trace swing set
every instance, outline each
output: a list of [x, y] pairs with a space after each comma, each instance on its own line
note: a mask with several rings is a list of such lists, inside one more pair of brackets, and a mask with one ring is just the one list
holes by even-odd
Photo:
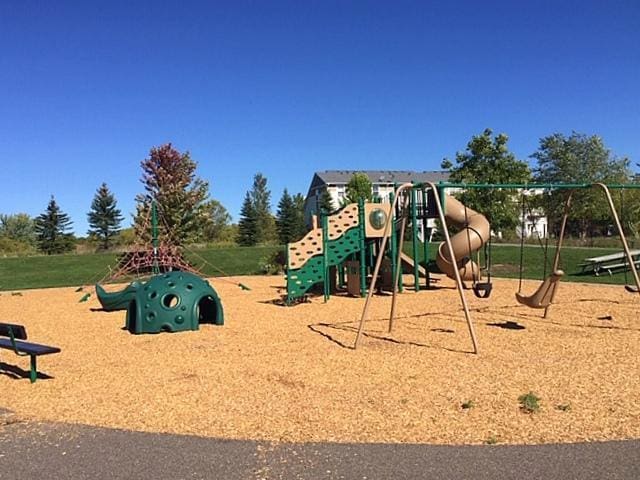
[[[614, 220], [625, 255], [625, 266], [629, 265], [636, 285], [628, 285], [625, 267], [625, 290], [631, 293], [640, 293], [640, 279], [609, 189], [640, 189], [640, 184], [615, 184], [607, 185], [603, 183], [563, 184], [472, 184], [440, 182], [436, 183], [415, 184], [405, 183], [397, 189], [391, 209], [396, 209], [399, 199], [405, 198], [405, 207], [401, 211], [407, 211], [406, 205], [409, 195], [401, 195], [408, 190], [417, 189], [431, 193], [430, 198], [434, 201], [445, 239], [441, 246], [453, 266], [454, 278], [473, 345], [473, 353], [478, 353], [478, 344], [466, 297], [461, 271], [466, 274], [469, 264], [471, 269], [472, 290], [478, 298], [489, 299], [492, 290], [491, 275], [491, 234], [484, 242], [479, 232], [473, 228], [472, 215], [477, 216], [477, 211], [469, 214], [466, 205], [464, 209], [464, 223], [469, 249], [466, 251], [472, 252], [472, 234], [478, 237], [484, 250], [485, 265], [482, 269], [468, 258], [456, 259], [454, 248], [448, 230], [447, 219], [453, 220], [454, 215], [445, 208], [446, 189], [520, 189], [522, 209], [521, 237], [519, 271], [519, 286], [515, 296], [518, 303], [533, 309], [544, 309], [544, 318], [547, 318], [549, 310], [554, 300], [560, 280], [565, 274], [560, 268], [560, 256], [574, 191], [584, 189], [596, 188], [602, 190]], [[567, 190], [568, 194], [564, 206], [551, 272], [547, 275], [549, 238], [548, 234], [544, 243], [536, 225], [534, 224], [539, 243], [544, 249], [544, 268], [542, 282], [533, 293], [526, 295], [522, 292], [524, 264], [524, 256], [525, 220], [527, 211], [526, 194], [527, 190], [542, 190], [547, 192], [547, 197], [550, 201], [550, 192], [554, 190]], [[354, 344], [355, 350], [362, 336], [383, 255], [378, 255], [372, 278], [372, 284], [367, 295]], [[387, 332], [392, 332], [395, 315], [400, 269], [396, 269], [393, 285], [393, 293]], [[391, 216], [385, 222], [385, 233], [391, 230]], [[403, 232], [407, 221], [406, 213], [401, 220], [401, 232]], [[480, 277], [482, 270], [486, 270], [487, 280], [482, 282]], [[383, 244], [380, 250], [384, 251], [385, 234], [382, 240]], [[398, 253], [398, 265], [402, 252], [401, 247]]]

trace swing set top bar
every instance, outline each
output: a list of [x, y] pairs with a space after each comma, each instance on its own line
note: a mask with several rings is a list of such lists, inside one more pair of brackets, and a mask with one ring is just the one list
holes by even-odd
[[[440, 182], [435, 185], [440, 188], [454, 188], [489, 189], [494, 188], [517, 189], [584, 189], [593, 187], [597, 183], [462, 183]], [[604, 184], [610, 189], [640, 189], [640, 183], [632, 183], [630, 184]], [[428, 184], [420, 183], [416, 183], [413, 188], [423, 188], [428, 186]]]

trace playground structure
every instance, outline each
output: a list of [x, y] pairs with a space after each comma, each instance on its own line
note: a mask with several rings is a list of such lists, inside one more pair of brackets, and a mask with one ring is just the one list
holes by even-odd
[[153, 275], [144, 283], [139, 280], [134, 281], [122, 290], [108, 293], [98, 282], [95, 286], [96, 295], [104, 311], [116, 311], [127, 310], [125, 329], [134, 334], [198, 330], [201, 323], [224, 324], [224, 312], [219, 296], [209, 283], [199, 276], [199, 272], [186, 262], [177, 246], [170, 241], [160, 242], [158, 234], [158, 219], [156, 203], [151, 202], [151, 248], [142, 246], [135, 248], [121, 257], [118, 267], [108, 280], [113, 280], [124, 276], [149, 273]]
[[129, 332], [137, 334], [144, 333], [156, 333], [162, 331], [174, 332], [188, 330], [198, 330], [201, 323], [224, 324], [224, 315], [222, 306], [218, 295], [208, 282], [189, 272], [173, 271], [152, 277], [148, 282], [138, 287], [133, 298], [127, 306], [126, 327]]
[[[603, 191], [619, 234], [627, 264], [631, 269], [636, 286], [625, 285], [626, 290], [632, 293], [640, 293], [640, 279], [611, 195], [608, 188], [640, 188], [640, 185], [606, 185], [602, 183], [588, 184], [457, 184], [444, 182], [439, 184], [429, 183], [425, 185], [406, 183], [398, 188], [392, 204], [392, 212], [396, 209], [399, 199], [403, 197], [406, 206], [410, 198], [404, 192], [427, 188], [432, 192], [432, 196], [442, 227], [445, 240], [439, 247], [438, 264], [443, 265], [445, 272], [452, 271], [473, 345], [473, 352], [478, 354], [478, 344], [465, 293], [463, 279], [470, 275], [475, 282], [476, 269], [467, 256], [459, 259], [460, 231], [453, 239], [449, 236], [447, 219], [459, 224], [460, 216], [455, 201], [453, 207], [447, 208], [446, 201], [452, 202], [445, 194], [446, 188], [493, 188], [516, 189], [558, 189], [575, 190], [596, 187]], [[546, 318], [557, 291], [558, 283], [564, 272], [559, 269], [560, 255], [571, 205], [572, 194], [570, 191], [564, 208], [551, 275], [545, 278], [533, 294], [527, 296], [520, 292], [522, 284], [522, 254], [520, 265], [520, 287], [515, 299], [520, 303], [531, 308], [545, 308], [544, 317]], [[364, 326], [384, 255], [387, 237], [391, 230], [392, 218], [387, 218], [383, 236], [362, 314], [354, 343], [356, 349], [364, 330]], [[469, 247], [466, 253], [470, 256], [473, 246], [482, 246], [482, 236], [478, 225], [484, 226], [484, 221], [475, 218], [475, 212], [470, 213], [464, 208], [465, 221], [463, 226]], [[392, 285], [393, 293], [387, 331], [392, 332], [394, 322], [400, 270], [396, 269]], [[407, 218], [405, 207], [400, 226], [400, 245], [402, 245]], [[459, 267], [446, 270], [448, 265]], [[471, 231], [476, 234], [472, 240]]]
[[[432, 282], [426, 260], [423, 266], [417, 260], [422, 253], [424, 259], [429, 259], [429, 243], [424, 241], [420, 244], [418, 230], [426, 234], [428, 220], [437, 218], [433, 197], [424, 189], [417, 189], [410, 192], [402, 204], [360, 202], [347, 205], [333, 215], [321, 215], [319, 224], [314, 218], [314, 227], [302, 240], [287, 245], [287, 305], [303, 298], [314, 285], [322, 284], [325, 301], [329, 299], [332, 289], [345, 287], [349, 294], [362, 297], [366, 296], [370, 276], [376, 259], [381, 253], [385, 260], [379, 269], [381, 276], [380, 290], [392, 291], [392, 278], [401, 292], [404, 288], [402, 278], [395, 273], [407, 268], [414, 275], [414, 289], [421, 290], [420, 277], [425, 278], [427, 288]], [[463, 281], [472, 281], [475, 288], [481, 277], [480, 267], [471, 259], [472, 255], [488, 242], [490, 231], [489, 224], [484, 216], [466, 207], [455, 198], [446, 196], [449, 220], [461, 228], [455, 237], [453, 247], [456, 257], [469, 260], [457, 268]], [[441, 245], [436, 256], [436, 262], [441, 272], [451, 278], [455, 278], [453, 258]], [[402, 252], [406, 222], [401, 225], [398, 220], [407, 217], [411, 217], [412, 245], [412, 255]], [[388, 221], [394, 228], [385, 228]]]

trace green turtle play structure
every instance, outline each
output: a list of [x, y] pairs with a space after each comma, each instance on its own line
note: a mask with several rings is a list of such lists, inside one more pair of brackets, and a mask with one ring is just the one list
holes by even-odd
[[146, 282], [134, 281], [120, 291], [108, 292], [100, 285], [96, 284], [96, 294], [104, 311], [113, 311], [126, 310], [126, 329], [130, 332], [136, 334], [166, 331], [173, 332], [189, 330], [198, 330], [201, 323], [224, 324], [223, 308], [219, 297], [208, 281], [201, 278], [196, 270], [185, 261], [177, 247], [171, 242], [159, 243], [156, 206], [154, 201], [151, 206], [152, 248], [144, 246], [130, 251], [123, 255], [115, 272], [111, 275], [111, 279], [133, 274], [148, 273], [153, 274]]
[[141, 284], [140, 282], [134, 281], [124, 289], [116, 292], [107, 292], [103, 287], [96, 283], [96, 294], [101, 304], [103, 310], [109, 312], [114, 311], [127, 310], [129, 304], [135, 297], [137, 291]]
[[224, 317], [222, 305], [217, 294], [207, 281], [190, 272], [174, 271], [154, 276], [147, 282], [136, 289], [134, 297], [127, 306], [126, 326], [127, 330], [134, 334], [168, 331], [172, 332], [188, 330], [198, 330], [200, 323], [224, 324]]

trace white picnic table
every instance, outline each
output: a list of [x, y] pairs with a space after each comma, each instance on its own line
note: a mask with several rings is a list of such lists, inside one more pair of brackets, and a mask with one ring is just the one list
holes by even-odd
[[[600, 271], [605, 270], [611, 275], [613, 270], [614, 270], [628, 266], [628, 262], [624, 251], [612, 254], [595, 257], [586, 258], [580, 266], [582, 267], [582, 274], [592, 270], [595, 276], [599, 276]], [[640, 265], [640, 249], [637, 249], [629, 251], [636, 265]]]

